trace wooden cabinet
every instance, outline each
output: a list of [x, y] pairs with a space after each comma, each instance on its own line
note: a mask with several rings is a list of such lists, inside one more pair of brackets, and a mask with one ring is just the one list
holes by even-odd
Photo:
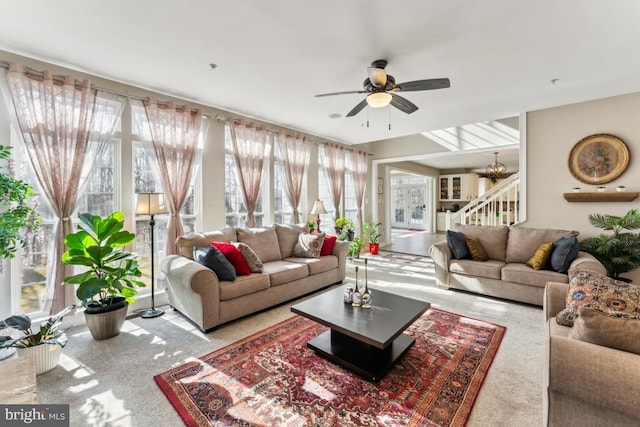
[[451, 175], [439, 175], [439, 185], [440, 201], [459, 201], [468, 202], [478, 197], [478, 174], [453, 174]]

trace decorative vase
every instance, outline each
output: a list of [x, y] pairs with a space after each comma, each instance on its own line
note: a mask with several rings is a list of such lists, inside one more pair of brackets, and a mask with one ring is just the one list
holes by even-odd
[[372, 302], [372, 296], [369, 290], [368, 289], [368, 276], [367, 272], [368, 268], [367, 263], [368, 263], [368, 259], [364, 259], [365, 265], [365, 287], [361, 297], [361, 304], [362, 308], [371, 308]]
[[107, 339], [118, 335], [120, 332], [125, 320], [128, 308], [128, 304], [122, 297], [122, 300], [110, 306], [91, 307], [87, 307], [84, 312], [86, 323], [89, 330], [94, 339], [99, 340]]
[[356, 307], [360, 307], [361, 303], [361, 299], [362, 295], [359, 290], [358, 283], [358, 266], [356, 266], [355, 269], [355, 285], [354, 290], [352, 296], [352, 306]]
[[58, 365], [62, 349], [62, 347], [56, 344], [41, 344], [36, 346], [23, 348], [16, 348], [18, 357], [30, 357], [34, 360], [36, 375], [39, 375], [47, 372], [53, 369]]

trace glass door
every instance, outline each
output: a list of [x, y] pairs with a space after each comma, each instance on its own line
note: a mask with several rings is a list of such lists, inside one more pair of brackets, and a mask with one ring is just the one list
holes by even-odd
[[418, 229], [422, 230], [426, 228], [426, 190], [425, 185], [414, 185], [410, 186], [399, 186], [392, 189], [392, 218], [391, 225], [395, 228]]

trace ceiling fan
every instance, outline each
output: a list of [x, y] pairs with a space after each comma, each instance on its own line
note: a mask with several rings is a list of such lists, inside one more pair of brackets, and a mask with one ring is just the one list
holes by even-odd
[[403, 92], [441, 89], [450, 87], [450, 82], [448, 78], [442, 78], [419, 80], [396, 84], [394, 77], [386, 73], [387, 60], [380, 59], [372, 62], [370, 67], [367, 68], [368, 76], [363, 83], [363, 90], [338, 92], [315, 95], [319, 97], [348, 94], [367, 94], [366, 98], [356, 105], [345, 117], [351, 117], [357, 114], [368, 105], [373, 108], [380, 108], [388, 106], [390, 104], [405, 113], [410, 114], [418, 110], [417, 106], [407, 99], [401, 96], [396, 94], [396, 92]]

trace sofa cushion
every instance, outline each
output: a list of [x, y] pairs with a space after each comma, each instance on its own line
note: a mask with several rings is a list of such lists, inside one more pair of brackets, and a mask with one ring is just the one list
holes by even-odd
[[562, 237], [568, 237], [577, 236], [578, 232], [574, 231], [545, 229], [537, 229], [514, 226], [510, 226], [508, 236], [506, 248], [506, 254], [505, 263], [520, 263], [525, 264], [534, 254], [536, 250], [542, 243], [555, 241]]
[[250, 272], [255, 273], [263, 273], [263, 264], [258, 256], [247, 244], [240, 242], [233, 242], [234, 246], [236, 246], [245, 260]]
[[232, 264], [218, 248], [214, 247], [193, 247], [193, 260], [213, 270], [219, 280], [230, 281], [234, 281], [236, 278], [236, 271]]
[[227, 227], [222, 230], [203, 233], [193, 234], [186, 236], [180, 236], [175, 240], [180, 249], [180, 254], [190, 259], [193, 259], [193, 247], [209, 247], [212, 241], [229, 242], [237, 240], [235, 227]]
[[580, 249], [580, 245], [576, 236], [564, 237], [553, 242], [553, 249], [550, 260], [550, 265], [553, 270], [560, 273], [567, 273], [571, 264], [577, 257]]
[[333, 253], [333, 249], [337, 240], [337, 236], [333, 235], [326, 235], [325, 233], [325, 238], [322, 247], [320, 255], [323, 256], [331, 255]]
[[485, 249], [477, 237], [466, 237], [466, 244], [471, 255], [472, 260], [477, 261], [488, 261], [489, 257]]
[[454, 258], [457, 259], [471, 259], [471, 254], [467, 245], [466, 241], [466, 237], [463, 233], [450, 230], [446, 230], [446, 240]]
[[636, 319], [620, 318], [614, 317], [593, 308], [582, 307], [578, 309], [578, 316], [569, 334], [569, 338], [576, 339], [594, 344], [621, 350], [637, 354], [640, 354], [640, 320]]
[[501, 279], [503, 281], [544, 288], [547, 282], [552, 281], [550, 282], [568, 283], [568, 279], [567, 275], [555, 272], [551, 270], [536, 270], [524, 264], [514, 263], [504, 265], [501, 274], [502, 274]]
[[308, 227], [305, 225], [293, 225], [273, 224], [274, 228], [276, 232], [278, 240], [281, 257], [281, 260], [292, 256], [295, 247], [298, 241], [299, 234], [308, 233]]
[[474, 237], [478, 238], [487, 253], [489, 259], [501, 261], [505, 260], [507, 240], [507, 234], [509, 230], [507, 226], [490, 226], [468, 225], [456, 224], [455, 227], [457, 231], [461, 232], [467, 237]]
[[321, 253], [322, 246], [324, 241], [325, 236], [324, 232], [319, 234], [300, 234], [298, 237], [298, 241], [293, 251], [293, 256], [300, 258], [319, 258]]
[[220, 281], [220, 300], [223, 301], [229, 300], [251, 294], [263, 290], [270, 288], [270, 280], [267, 274], [261, 273], [263, 274], [253, 274], [249, 276], [238, 276], [236, 280], [232, 282]]
[[263, 263], [272, 261], [281, 260], [280, 245], [279, 247], [278, 237], [274, 228], [269, 226], [268, 227], [251, 229], [241, 228], [236, 229], [237, 235], [237, 241], [244, 243], [251, 247]]
[[244, 258], [238, 249], [231, 243], [217, 242], [213, 241], [210, 246], [218, 248], [223, 255], [228, 259], [233, 266], [236, 272], [236, 275], [239, 276], [250, 275], [251, 272]]
[[331, 255], [327, 256], [322, 256], [319, 258], [299, 258], [291, 257], [286, 259], [285, 261], [304, 264], [307, 265], [310, 275], [312, 275], [320, 273], [334, 269], [338, 267], [338, 257]]
[[536, 250], [532, 257], [527, 261], [526, 265], [536, 270], [540, 270], [545, 268], [548, 264], [553, 251], [553, 242], [547, 242], [541, 244]]
[[592, 271], [572, 268], [569, 272], [569, 288], [566, 298], [566, 308], [556, 315], [556, 320], [560, 325], [573, 326], [574, 320], [578, 315], [577, 310], [581, 307], [595, 308], [612, 316], [628, 318], [640, 318], [640, 287], [627, 283], [619, 281]]
[[460, 273], [471, 276], [475, 276], [500, 280], [501, 276], [501, 268], [505, 265], [503, 262], [494, 260], [489, 260], [485, 262], [480, 262], [469, 260], [451, 260], [449, 267], [449, 271], [453, 273]]
[[309, 270], [306, 264], [293, 262], [284, 261], [275, 261], [264, 263], [264, 272], [269, 274], [271, 287], [291, 282], [292, 281], [306, 277], [309, 275]]

